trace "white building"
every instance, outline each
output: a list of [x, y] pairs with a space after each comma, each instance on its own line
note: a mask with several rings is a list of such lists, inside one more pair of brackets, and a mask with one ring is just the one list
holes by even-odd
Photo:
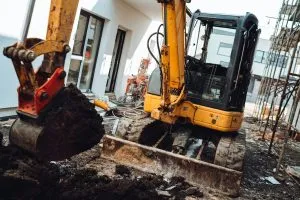
[[[68, 54], [64, 67], [67, 74], [66, 80], [75, 84], [83, 91], [91, 91], [97, 96], [102, 96], [107, 92], [113, 92], [117, 97], [123, 95], [125, 90], [127, 77], [132, 74], [136, 74], [141, 60], [149, 57], [146, 44], [149, 35], [158, 27], [161, 14], [160, 4], [156, 2], [151, 2], [147, 0], [80, 0], [71, 36], [70, 43], [73, 52]], [[0, 49], [13, 44], [21, 38], [24, 20], [26, 15], [29, 0], [0, 1], [0, 10], [2, 17], [0, 20]], [[0, 117], [6, 115], [14, 114], [17, 103], [17, 94], [18, 80], [11, 61], [0, 53]], [[29, 30], [28, 37], [40, 38], [44, 39], [46, 34], [49, 10], [50, 6], [50, 0], [40, 0], [35, 3], [31, 24]], [[40, 66], [40, 60], [35, 62], [36, 66]]]

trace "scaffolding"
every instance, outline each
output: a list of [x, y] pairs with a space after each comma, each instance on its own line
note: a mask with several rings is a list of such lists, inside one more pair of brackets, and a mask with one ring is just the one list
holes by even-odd
[[300, 47], [299, 43], [300, 39], [300, 0], [283, 0], [281, 8], [279, 12], [274, 32], [271, 38], [272, 43], [270, 49], [267, 60], [267, 63], [263, 73], [263, 76], [256, 101], [253, 117], [258, 118], [257, 122], [259, 127], [259, 131], [263, 132], [262, 139], [265, 139], [265, 137], [267, 130], [271, 131], [271, 139], [269, 144], [268, 153], [271, 153], [275, 135], [279, 128], [284, 131], [284, 143], [281, 149], [276, 170], [278, 172], [285, 151], [289, 136], [292, 131], [297, 131], [297, 125], [300, 115], [299, 103], [300, 97], [300, 61], [299, 57], [300, 53]]

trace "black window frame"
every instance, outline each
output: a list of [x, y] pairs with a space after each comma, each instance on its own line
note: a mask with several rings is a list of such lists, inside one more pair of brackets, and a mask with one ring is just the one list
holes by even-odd
[[[73, 48], [72, 51], [72, 55], [81, 56], [83, 56], [84, 48], [84, 43], [86, 39], [87, 33], [87, 31], [89, 23], [86, 23], [85, 25], [84, 32], [83, 41], [82, 39], [83, 43], [83, 44], [81, 48], [80, 53], [74, 53]], [[86, 17], [87, 17], [87, 22], [89, 22], [90, 14], [88, 12], [81, 10], [80, 13], [80, 15], [82, 15]], [[76, 29], [76, 33], [75, 35], [73, 47], [74, 47], [74, 45], [76, 41], [77, 30]], [[78, 30], [78, 26], [77, 24], [77, 28]], [[78, 22], [79, 24], [79, 21]]]

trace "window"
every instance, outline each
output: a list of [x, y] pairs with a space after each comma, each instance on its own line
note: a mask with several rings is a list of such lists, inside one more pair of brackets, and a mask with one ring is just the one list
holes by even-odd
[[74, 43], [73, 50], [72, 54], [77, 55], [82, 55], [83, 53], [84, 48], [84, 44], [85, 36], [88, 25], [88, 16], [84, 15], [84, 13], [83, 12], [80, 16], [78, 25], [75, 37]]
[[225, 56], [230, 57], [232, 48], [233, 46], [233, 44], [220, 42], [219, 48], [218, 51], [218, 55], [222, 55]]
[[[194, 57], [198, 59], [202, 59], [206, 60], [207, 63], [210, 63], [219, 64], [221, 57], [222, 56], [230, 57], [234, 41], [234, 37], [230, 36], [232, 35], [226, 37], [226, 43], [224, 42], [220, 42], [219, 49], [216, 48], [216, 43], [213, 42], [215, 41], [220, 41], [220, 34], [215, 34], [216, 32], [218, 33], [222, 32], [223, 33], [229, 33], [235, 36], [236, 30], [234, 29], [218, 27], [213, 27], [212, 30], [212, 34], [211, 34], [208, 42], [207, 51], [203, 53], [204, 41], [206, 40], [205, 31], [207, 28], [205, 24], [201, 23], [201, 21], [197, 20], [192, 31], [191, 38], [191, 42], [190, 40], [188, 51], [188, 55]], [[221, 55], [220, 58], [216, 58], [216, 54]]]
[[213, 34], [219, 35], [230, 36], [234, 37], [235, 35], [235, 33], [231, 31], [222, 30], [221, 28], [217, 28], [219, 29], [214, 29], [213, 32]]
[[195, 24], [192, 31], [190, 45], [188, 49], [188, 55], [194, 57], [198, 59], [201, 59], [202, 53], [202, 48], [204, 44], [205, 30], [206, 29], [205, 25], [201, 24], [201, 21], [197, 20], [195, 23]]
[[275, 65], [276, 67], [280, 67], [285, 68], [287, 64], [288, 58], [288, 56], [277, 54], [279, 53], [272, 53], [270, 59], [270, 65]]
[[81, 11], [80, 15], [77, 29], [74, 41], [73, 49], [72, 53], [70, 66], [68, 75], [67, 82], [75, 84], [79, 89], [88, 91], [91, 87], [94, 73], [95, 65], [97, 58], [98, 50], [100, 45], [100, 41], [104, 24], [104, 20], [85, 11]]
[[255, 52], [254, 61], [254, 62], [266, 64], [268, 55], [268, 53], [264, 51], [258, 50]]

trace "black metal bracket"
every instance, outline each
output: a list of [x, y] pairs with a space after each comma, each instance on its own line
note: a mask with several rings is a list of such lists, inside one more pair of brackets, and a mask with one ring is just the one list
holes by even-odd
[[157, 0], [158, 3], [169, 3], [173, 0]]

